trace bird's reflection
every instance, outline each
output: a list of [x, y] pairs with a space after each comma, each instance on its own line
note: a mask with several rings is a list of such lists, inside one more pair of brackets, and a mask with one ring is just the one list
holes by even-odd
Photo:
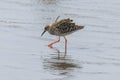
[[[54, 57], [53, 55], [48, 58], [44, 59], [44, 68], [51, 72], [53, 72], [53, 74], [65, 75], [69, 74], [73, 71], [75, 70], [73, 69], [80, 68], [81, 68], [80, 64], [76, 64], [78, 63], [80, 63], [70, 58], [71, 57], [67, 55], [67, 57], [63, 58], [65, 57], [60, 57], [61, 52], [60, 51], [60, 50], [56, 48], [51, 48], [55, 50], [56, 50], [58, 54], [57, 53]], [[51, 70], [53, 71], [50, 71]]]
[[62, 52], [58, 49], [54, 47], [50, 48], [52, 49], [56, 52], [54, 53], [57, 53], [57, 57], [55, 58], [60, 59], [65, 59], [66, 55], [65, 52]]
[[57, 57], [55, 58], [60, 59], [60, 54], [63, 52], [60, 52], [60, 50], [54, 47], [50, 48], [56, 51], [55, 53], [57, 53]]

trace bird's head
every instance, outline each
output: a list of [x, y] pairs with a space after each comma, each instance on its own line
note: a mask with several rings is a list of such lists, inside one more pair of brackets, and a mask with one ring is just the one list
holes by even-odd
[[45, 26], [43, 33], [41, 35], [42, 37], [44, 33], [49, 30], [50, 26], [51, 25], [46, 25], [48, 26]]

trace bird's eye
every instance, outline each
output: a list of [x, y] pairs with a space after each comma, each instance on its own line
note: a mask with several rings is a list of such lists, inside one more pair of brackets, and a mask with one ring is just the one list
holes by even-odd
[[46, 31], [46, 26], [45, 29]]
[[45, 27], [45, 30], [47, 30], [47, 27]]
[[49, 26], [47, 26], [46, 25], [45, 30], [48, 30]]

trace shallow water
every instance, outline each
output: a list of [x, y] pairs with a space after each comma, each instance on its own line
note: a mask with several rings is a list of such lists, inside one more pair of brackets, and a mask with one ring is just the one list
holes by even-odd
[[[120, 1], [118, 0], [115, 1], [111, 0], [83, 0], [85, 1], [79, 0], [20, 0], [1, 0], [0, 3], [0, 60], [0, 79], [3, 80], [60, 80], [111, 80], [115, 79], [119, 80], [120, 78], [120, 42], [119, 44], [120, 38], [120, 26], [119, 28], [120, 22], [120, 10], [119, 12], [120, 6]], [[68, 36], [67, 35], [68, 43], [68, 50], [66, 58], [64, 58], [64, 40], [62, 37], [60, 43], [54, 45], [52, 49], [47, 47], [47, 44], [57, 39], [58, 38], [47, 33], [42, 37], [40, 37], [41, 34], [45, 25], [54, 22], [57, 16], [60, 16], [60, 19], [67, 18], [72, 18], [76, 24], [85, 25], [84, 29], [76, 32]]]

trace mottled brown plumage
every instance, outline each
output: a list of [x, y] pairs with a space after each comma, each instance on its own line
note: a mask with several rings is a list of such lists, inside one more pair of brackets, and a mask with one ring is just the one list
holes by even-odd
[[59, 36], [59, 39], [56, 41], [48, 45], [50, 47], [52, 47], [53, 44], [59, 42], [60, 40], [60, 36], [63, 36], [65, 40], [65, 54], [66, 52], [67, 44], [67, 40], [65, 36], [72, 33], [76, 31], [84, 28], [84, 26], [80, 26], [75, 24], [72, 19], [69, 18], [60, 20], [61, 21], [57, 21], [58, 17], [55, 22], [51, 24], [46, 26], [44, 29], [44, 31], [41, 36], [47, 31], [51, 34], [54, 35]]
[[[74, 23], [73, 24], [73, 20], [68, 18], [69, 19], [63, 19], [50, 25], [48, 25], [45, 27], [45, 31], [48, 31], [50, 34], [58, 36], [64, 36], [72, 33], [85, 27], [83, 26], [79, 26]], [[43, 34], [42, 33], [42, 35], [43, 35]]]

